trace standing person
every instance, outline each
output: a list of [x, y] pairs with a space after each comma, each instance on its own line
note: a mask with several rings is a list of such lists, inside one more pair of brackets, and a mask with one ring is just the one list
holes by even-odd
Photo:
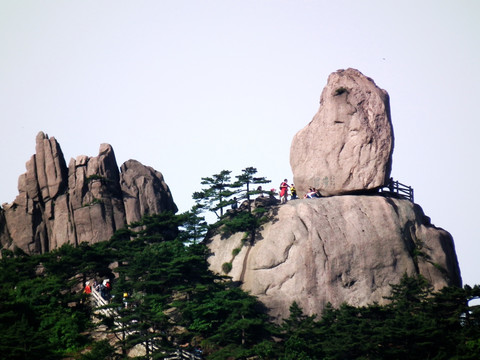
[[292, 183], [290, 188], [291, 196], [291, 200], [297, 199], [297, 194], [296, 189], [294, 184]]
[[259, 195], [258, 197], [264, 197], [263, 192], [262, 186], [258, 186], [257, 191]]
[[90, 282], [87, 282], [85, 287], [84, 289], [84, 293], [88, 295], [90, 295], [92, 290], [91, 289]]
[[281, 203], [283, 204], [287, 202], [288, 190], [288, 181], [289, 180], [285, 179], [284, 180], [280, 185], [280, 193]]

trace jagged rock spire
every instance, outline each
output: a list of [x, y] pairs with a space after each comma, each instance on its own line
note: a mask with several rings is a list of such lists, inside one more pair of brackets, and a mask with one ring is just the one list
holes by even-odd
[[[83, 155], [71, 160], [67, 169], [59, 142], [40, 131], [36, 138], [36, 152], [26, 164], [27, 171], [19, 177], [19, 194], [11, 204], [4, 204], [0, 212], [0, 235], [1, 247], [13, 249], [17, 247], [28, 253], [42, 253], [68, 243], [77, 245], [82, 242], [93, 243], [108, 240], [115, 232], [131, 221], [137, 221], [145, 214], [152, 214], [167, 210], [176, 212], [177, 208], [161, 173], [134, 160], [130, 160], [122, 166], [126, 174], [120, 174], [112, 146], [108, 144], [101, 144], [98, 156], [90, 157]], [[132, 205], [135, 209], [135, 216], [130, 215], [133, 214]]]

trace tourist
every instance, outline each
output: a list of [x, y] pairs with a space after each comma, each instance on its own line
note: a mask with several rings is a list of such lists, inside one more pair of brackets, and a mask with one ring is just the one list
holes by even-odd
[[288, 181], [289, 180], [285, 179], [284, 180], [280, 185], [280, 195], [281, 203], [284, 204], [287, 202], [288, 190]]
[[88, 295], [90, 295], [92, 291], [91, 287], [89, 282], [87, 282], [85, 287], [84, 289], [84, 293]]
[[296, 189], [294, 184], [292, 183], [290, 188], [291, 196], [291, 200], [297, 199], [297, 194]]
[[305, 194], [304, 198], [310, 198], [308, 199], [320, 197], [319, 194], [315, 188], [309, 188], [309, 192]]
[[260, 195], [257, 197], [264, 197], [263, 192], [262, 186], [258, 186], [257, 191], [257, 193]]

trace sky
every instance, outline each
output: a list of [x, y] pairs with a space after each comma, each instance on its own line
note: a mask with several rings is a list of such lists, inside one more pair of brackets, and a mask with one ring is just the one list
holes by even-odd
[[35, 137], [40, 130], [57, 139], [67, 161], [80, 155], [97, 156], [101, 143], [112, 144], [119, 167], [127, 159], [135, 159], [162, 172], [180, 211], [188, 211], [193, 204], [192, 193], [201, 189], [201, 178], [230, 169], [233, 177], [252, 165], [276, 187], [285, 178], [292, 180], [289, 158], [292, 136], [309, 123], [318, 110], [320, 95], [330, 73], [339, 69], [356, 68], [389, 93], [395, 140], [392, 177], [415, 189], [415, 200], [435, 224], [453, 235], [464, 284], [480, 284], [480, 273], [477, 268], [480, 245], [477, 205], [480, 201], [480, 192], [477, 188], [480, 122], [478, 109], [480, 74], [480, 0], [403, 0], [328, 1], [298, 0], [138, 0], [134, 1], [0, 0], [0, 203], [11, 203], [16, 198], [18, 177], [25, 172], [25, 164], [35, 152]]

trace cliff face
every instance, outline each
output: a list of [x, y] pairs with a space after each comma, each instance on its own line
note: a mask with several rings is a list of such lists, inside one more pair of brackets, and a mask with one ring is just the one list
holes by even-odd
[[[290, 304], [295, 300], [307, 314], [320, 314], [328, 301], [336, 307], [345, 302], [355, 306], [360, 306], [376, 302], [383, 304], [391, 289], [389, 285], [398, 283], [405, 272], [410, 275], [420, 274], [430, 281], [436, 290], [448, 285], [462, 286], [453, 240], [449, 233], [432, 225], [419, 206], [408, 201], [380, 196], [363, 196], [347, 195], [324, 198], [293, 200], [284, 205], [271, 207], [270, 220], [259, 230], [254, 245], [242, 245], [243, 232], [224, 239], [218, 234], [207, 241], [212, 255], [209, 259], [212, 270], [221, 274], [223, 263], [232, 261], [232, 269], [228, 275], [236, 281], [241, 281], [243, 289], [258, 297], [270, 310], [270, 314], [277, 319], [288, 317]], [[242, 249], [236, 256], [231, 255], [235, 248]]]
[[[79, 156], [71, 160], [67, 168], [60, 146], [56, 140], [40, 132], [36, 139], [36, 152], [26, 164], [26, 173], [19, 177], [19, 194], [11, 204], [3, 204], [3, 208], [0, 212], [0, 239], [2, 247], [12, 249], [17, 247], [28, 253], [43, 253], [67, 243], [76, 245], [82, 242], [93, 243], [108, 240], [114, 232], [132, 221], [137, 221], [145, 214], [157, 213], [164, 210], [177, 211], [169, 189], [164, 180], [162, 174], [134, 160], [127, 161], [119, 172], [113, 149], [109, 144], [101, 144], [98, 157]], [[130, 190], [135, 182], [135, 191]]]

